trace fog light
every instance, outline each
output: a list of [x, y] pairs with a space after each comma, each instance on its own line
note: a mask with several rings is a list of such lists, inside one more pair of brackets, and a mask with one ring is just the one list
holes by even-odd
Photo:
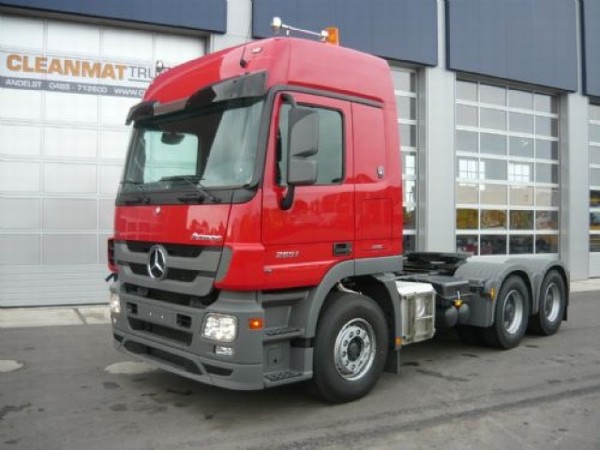
[[237, 318], [233, 316], [215, 313], [211, 313], [206, 316], [201, 336], [214, 340], [222, 342], [232, 342], [236, 339], [237, 333]]
[[234, 352], [233, 348], [229, 347], [221, 346], [216, 346], [215, 349], [215, 354], [221, 356], [233, 356]]
[[121, 307], [119, 294], [115, 292], [111, 292], [110, 295], [109, 301], [109, 305], [111, 313], [117, 315], [121, 313]]

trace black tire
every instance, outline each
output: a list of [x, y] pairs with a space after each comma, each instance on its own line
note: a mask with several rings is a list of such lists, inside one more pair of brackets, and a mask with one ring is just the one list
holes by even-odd
[[564, 316], [567, 300], [565, 283], [563, 278], [557, 270], [551, 270], [546, 275], [542, 284], [540, 295], [540, 303], [538, 313], [531, 317], [530, 320], [528, 331], [532, 333], [544, 336], [548, 336], [557, 332], [561, 325]]
[[469, 325], [456, 325], [456, 331], [461, 341], [465, 344], [473, 346], [481, 346], [484, 342], [482, 334], [483, 329], [481, 327], [477, 327]]
[[344, 403], [358, 399], [366, 395], [378, 381], [385, 363], [388, 349], [388, 335], [386, 319], [381, 309], [373, 300], [362, 295], [342, 292], [335, 292], [329, 300], [328, 304], [319, 321], [316, 333], [313, 366], [313, 388], [321, 398], [334, 403]]
[[521, 341], [527, 329], [530, 307], [530, 296], [526, 285], [522, 278], [518, 276], [511, 276], [505, 280], [502, 285], [495, 303], [495, 309], [494, 322], [492, 326], [483, 329], [482, 333], [486, 343], [492, 347], [503, 349], [509, 349], [517, 346]]

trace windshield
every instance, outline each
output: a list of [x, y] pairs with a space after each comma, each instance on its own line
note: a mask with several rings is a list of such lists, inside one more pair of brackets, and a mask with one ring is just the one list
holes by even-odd
[[258, 130], [263, 103], [262, 99], [252, 98], [222, 102], [192, 112], [186, 111], [168, 117], [147, 119], [136, 124], [130, 148], [130, 153], [125, 171], [122, 189], [126, 192], [145, 191], [163, 191], [192, 185], [204, 188], [233, 188], [248, 185], [252, 180], [256, 159]]

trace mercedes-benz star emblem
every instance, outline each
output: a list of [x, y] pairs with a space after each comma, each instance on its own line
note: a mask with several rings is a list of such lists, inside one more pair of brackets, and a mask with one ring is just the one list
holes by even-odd
[[153, 246], [150, 250], [147, 266], [148, 273], [150, 277], [157, 280], [161, 280], [165, 278], [167, 274], [166, 259], [166, 253], [165, 249], [161, 246]]

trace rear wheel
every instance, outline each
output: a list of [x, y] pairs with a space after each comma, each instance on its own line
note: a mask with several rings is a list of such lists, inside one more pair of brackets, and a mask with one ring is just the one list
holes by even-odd
[[551, 270], [546, 275], [542, 284], [539, 311], [530, 319], [529, 330], [533, 333], [546, 336], [551, 335], [557, 332], [563, 319], [566, 306], [566, 290], [565, 283], [561, 275], [555, 270]]
[[528, 290], [523, 279], [517, 276], [511, 276], [504, 281], [498, 295], [495, 304], [495, 311], [494, 324], [482, 330], [483, 336], [487, 344], [493, 347], [504, 349], [516, 347], [521, 341], [527, 328], [528, 322], [530, 303], [530, 298]]
[[378, 380], [384, 365], [388, 348], [387, 323], [382, 311], [372, 299], [358, 294], [335, 292], [319, 322], [315, 340], [313, 382], [316, 392], [324, 399], [336, 403], [348, 402], [362, 397], [368, 393]]

